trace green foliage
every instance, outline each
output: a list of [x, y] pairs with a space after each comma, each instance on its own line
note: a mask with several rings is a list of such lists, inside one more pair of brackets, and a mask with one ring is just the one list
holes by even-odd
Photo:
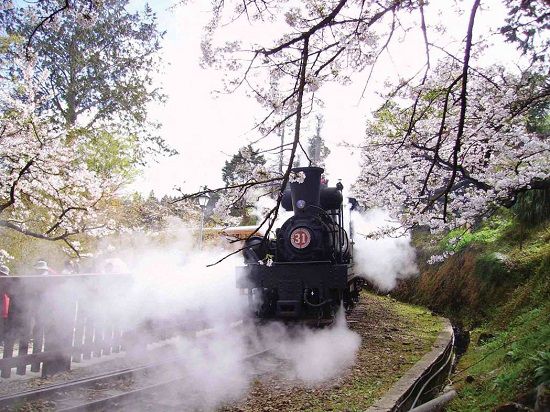
[[89, 168], [102, 176], [110, 176], [117, 175], [128, 181], [135, 177], [137, 173], [136, 165], [138, 160], [138, 140], [136, 136], [132, 135], [125, 137], [119, 137], [104, 131], [100, 131], [95, 133], [88, 139], [84, 141], [82, 149], [86, 154], [86, 161]]
[[[456, 230], [439, 239], [425, 231], [418, 231], [414, 236], [416, 244], [436, 254], [446, 251], [456, 251], [454, 255], [438, 266], [423, 265], [420, 277], [403, 283], [396, 294], [415, 303], [421, 303], [450, 317], [457, 323], [472, 329], [469, 349], [457, 367], [458, 374], [452, 377], [457, 387], [459, 395], [446, 410], [453, 411], [488, 411], [503, 403], [515, 401], [524, 394], [532, 391], [537, 384], [548, 379], [550, 340], [550, 225], [548, 220], [531, 227], [526, 227], [513, 210], [502, 210], [479, 226], [468, 230]], [[480, 333], [488, 333], [494, 337], [477, 344]], [[473, 378], [469, 384], [464, 381], [467, 375]]]
[[521, 225], [528, 227], [533, 227], [549, 219], [550, 219], [550, 188], [547, 189], [533, 190], [528, 191], [519, 195], [516, 203], [512, 209]]
[[[264, 165], [266, 161], [263, 155], [259, 154], [259, 150], [255, 150], [251, 144], [240, 149], [238, 153], [233, 156], [230, 161], [226, 161], [222, 171], [222, 178], [227, 186], [238, 185], [246, 182], [255, 176], [254, 170], [258, 167]], [[237, 196], [235, 202], [233, 203], [229, 215], [236, 217], [242, 217], [240, 225], [250, 225], [256, 223], [256, 218], [249, 215], [248, 209], [250, 206], [244, 197]]]
[[259, 154], [259, 150], [254, 150], [252, 146], [248, 145], [232, 157], [230, 161], [226, 161], [224, 166], [222, 169], [222, 179], [227, 186], [236, 184], [243, 183], [248, 179], [254, 167], [265, 164], [266, 161], [263, 155]]
[[[529, 119], [527, 124], [529, 131], [537, 132], [542, 134], [550, 132], [550, 102], [546, 101], [541, 102], [530, 109], [529, 114]], [[544, 76], [540, 76], [540, 81], [545, 81]]]
[[[70, 2], [70, 7], [56, 14], [54, 19], [34, 32], [31, 43], [36, 76], [47, 76], [47, 81], [42, 82], [44, 95], [51, 96], [42, 103], [41, 113], [52, 113], [50, 120], [61, 128], [83, 127], [88, 130], [100, 128], [116, 135], [138, 136], [141, 142], [148, 142], [150, 151], [172, 153], [159, 136], [152, 135], [153, 125], [147, 119], [147, 106], [152, 102], [161, 101], [165, 98], [153, 84], [153, 74], [158, 71], [160, 43], [163, 33], [158, 30], [156, 16], [148, 6], [140, 13], [129, 12], [129, 0], [104, 0], [93, 4], [86, 2]], [[56, 0], [44, 0], [25, 7], [14, 7], [0, 11], [0, 25], [9, 38], [24, 39], [23, 43], [12, 41], [0, 56], [0, 69], [15, 77], [23, 76], [19, 69], [13, 62], [22, 52], [20, 46], [26, 43], [32, 32], [36, 29], [40, 18], [50, 15], [59, 9], [60, 3]]]
[[550, 382], [550, 351], [538, 351], [536, 355], [531, 356], [530, 358], [534, 363], [534, 374], [533, 376], [536, 383], [538, 384], [546, 382]]
[[487, 245], [499, 241], [507, 234], [514, 224], [513, 217], [508, 211], [503, 209], [498, 214], [487, 220], [480, 226], [475, 229], [469, 229], [459, 228], [451, 231], [440, 241], [440, 248], [445, 251], [459, 252], [472, 245]]
[[476, 260], [475, 269], [475, 274], [482, 280], [486, 282], [493, 282], [500, 283], [509, 281], [508, 276], [509, 277], [511, 273], [508, 267], [509, 263], [509, 260], [507, 256], [501, 253], [495, 252], [480, 254]]
[[[462, 359], [458, 367], [458, 377], [453, 378], [458, 385], [459, 395], [457, 399], [450, 404], [449, 411], [481, 411], [490, 410], [501, 403], [512, 401], [518, 396], [526, 392], [535, 385], [543, 381], [548, 380], [550, 371], [550, 342], [549, 305], [538, 302], [541, 306], [510, 318], [506, 328], [495, 332], [497, 336], [481, 346], [471, 348]], [[466, 374], [474, 377], [474, 381], [470, 384], [462, 380]], [[473, 342], [480, 332], [481, 328], [472, 333]], [[485, 328], [494, 328], [494, 324], [489, 322]]]
[[5, 262], [10, 269], [10, 274], [14, 276], [31, 274], [32, 267], [37, 260], [46, 260], [51, 268], [61, 270], [64, 262], [68, 256], [65, 244], [58, 242], [52, 242], [45, 240], [33, 238], [12, 230], [0, 228], [0, 235], [2, 242], [0, 249], [4, 249], [14, 258]]
[[396, 113], [398, 109], [398, 104], [388, 99], [374, 114], [375, 121], [369, 121], [368, 124], [367, 131], [370, 130], [376, 135], [391, 134], [396, 137], [400, 136], [403, 130], [403, 126], [400, 122]]
[[4, 36], [0, 35], [0, 53], [3, 54], [7, 53], [11, 47], [15, 44], [20, 44], [23, 42], [23, 38], [21, 36], [15, 35], [10, 35]]

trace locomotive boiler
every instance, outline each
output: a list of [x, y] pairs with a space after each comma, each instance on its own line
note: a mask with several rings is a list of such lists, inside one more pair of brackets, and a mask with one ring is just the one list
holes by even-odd
[[280, 228], [276, 230], [274, 239], [258, 236], [252, 237], [246, 241], [243, 251], [245, 266], [237, 268], [237, 287], [247, 291], [250, 309], [260, 318], [291, 319], [331, 319], [342, 304], [349, 309], [357, 299], [361, 281], [353, 275], [352, 243], [344, 226], [342, 184], [338, 183], [335, 187], [329, 187], [321, 181], [323, 169], [318, 167], [302, 167], [292, 169], [293, 178], [283, 196], [281, 204], [288, 211], [293, 211], [293, 216], [286, 220]]

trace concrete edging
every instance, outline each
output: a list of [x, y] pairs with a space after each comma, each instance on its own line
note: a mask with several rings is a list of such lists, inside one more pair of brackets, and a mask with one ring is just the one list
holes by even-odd
[[443, 328], [436, 339], [431, 351], [427, 353], [414, 365], [388, 390], [384, 396], [367, 409], [367, 412], [392, 412], [402, 410], [402, 404], [404, 399], [410, 394], [421, 387], [420, 382], [425, 376], [425, 372], [435, 365], [442, 361], [453, 342], [454, 335], [451, 323], [448, 319], [443, 318]]

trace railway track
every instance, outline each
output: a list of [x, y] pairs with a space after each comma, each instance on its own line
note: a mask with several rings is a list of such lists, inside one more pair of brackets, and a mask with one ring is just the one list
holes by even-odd
[[[185, 387], [189, 377], [185, 376], [186, 358], [182, 356], [163, 360], [134, 368], [126, 368], [89, 377], [51, 385], [33, 390], [29, 390], [6, 396], [0, 397], [0, 411], [25, 410], [86, 411], [111, 410], [137, 410], [136, 402], [139, 402], [139, 410], [171, 410], [170, 401], [176, 410], [182, 410], [176, 407], [178, 396], [172, 396], [168, 402], [166, 394], [171, 393], [176, 394], [178, 387]], [[273, 348], [253, 351], [239, 360], [244, 362], [260, 358], [273, 351]], [[216, 332], [201, 331], [197, 334], [199, 339], [210, 335]]]
[[86, 378], [78, 379], [67, 382], [47, 386], [34, 390], [29, 390], [6, 396], [0, 397], [0, 410], [5, 410], [23, 403], [54, 398], [60, 394], [76, 390], [96, 387], [102, 384], [111, 383], [117, 380], [128, 379], [141, 374], [145, 375], [161, 367], [173, 364], [176, 359], [172, 359], [167, 361], [153, 363], [135, 368], [127, 368]]
[[[171, 409], [178, 410], [182, 410], [177, 396], [172, 396], [167, 398], [167, 393], [177, 395], [178, 389], [185, 386], [189, 379], [186, 375], [167, 379], [135, 389], [126, 391], [101, 398], [59, 408], [57, 410], [66, 412], [85, 411], [112, 410], [129, 410], [134, 411], [138, 409], [143, 410], [167, 410]], [[273, 348], [269, 348], [258, 352], [251, 353], [240, 359], [243, 362], [253, 360], [266, 355], [272, 352]]]

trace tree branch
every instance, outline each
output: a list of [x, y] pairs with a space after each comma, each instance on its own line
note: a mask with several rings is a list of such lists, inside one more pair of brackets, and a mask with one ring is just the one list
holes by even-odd
[[58, 9], [53, 12], [49, 15], [42, 19], [34, 28], [29, 37], [25, 48], [25, 52], [27, 60], [31, 60], [29, 51], [31, 46], [32, 40], [34, 36], [40, 28], [44, 25], [46, 21], [51, 20], [58, 14], [69, 8], [69, 1], [65, 0], [63, 5]]
[[449, 182], [444, 194], [443, 218], [445, 223], [448, 205], [448, 196], [456, 178], [458, 162], [458, 157], [461, 147], [462, 138], [464, 131], [467, 107], [467, 95], [468, 73], [471, 50], [473, 33], [473, 28], [475, 20], [475, 16], [481, 0], [474, 0], [474, 4], [471, 11], [466, 40], [462, 77], [462, 85], [460, 97], [460, 108], [461, 106], [457, 134], [453, 151], [453, 171]]

